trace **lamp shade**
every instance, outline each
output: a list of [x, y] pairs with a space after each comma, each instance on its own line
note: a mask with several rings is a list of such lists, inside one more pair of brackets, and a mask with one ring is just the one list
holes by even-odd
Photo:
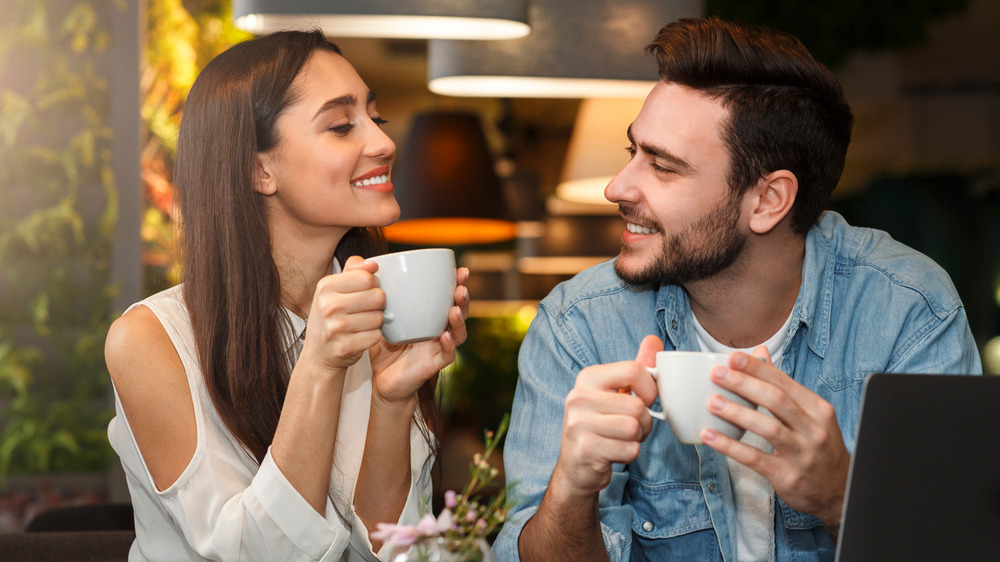
[[579, 203], [603, 205], [612, 205], [604, 198], [603, 191], [612, 178], [628, 163], [629, 157], [625, 149], [628, 145], [626, 130], [639, 113], [643, 99], [586, 99], [581, 102], [568, 147], [560, 184], [556, 187], [556, 196], [563, 200]]
[[640, 98], [645, 96], [657, 80], [655, 63], [644, 55], [644, 48], [662, 26], [681, 17], [701, 16], [704, 11], [704, 0], [626, 0], [611, 2], [604, 0], [532, 0], [528, 18], [533, 32], [525, 38], [502, 41], [459, 41], [431, 40], [428, 49], [428, 85], [433, 92], [444, 95], [494, 97]]
[[507, 219], [501, 184], [478, 117], [474, 114], [463, 112], [432, 112], [416, 115], [392, 172], [396, 198], [401, 208], [401, 220], [385, 229], [386, 238], [391, 242], [406, 244], [458, 245], [492, 243], [512, 239], [516, 235], [514, 224]]
[[458, 39], [504, 39], [522, 37], [531, 32], [527, 20], [527, 0], [233, 0], [233, 16], [237, 27], [253, 33], [260, 33], [292, 28], [320, 27], [327, 36], [339, 37], [445, 38]]

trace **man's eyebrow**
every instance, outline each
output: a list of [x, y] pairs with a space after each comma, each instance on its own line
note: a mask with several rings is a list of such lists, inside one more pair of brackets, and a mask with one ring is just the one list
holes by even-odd
[[[353, 105], [357, 103], [357, 98], [352, 94], [346, 94], [335, 98], [333, 98], [325, 102], [314, 115], [313, 120], [317, 119], [321, 114], [329, 110], [339, 107]], [[366, 97], [366, 105], [372, 103], [376, 97], [374, 91], [369, 90]]]
[[628, 138], [632, 146], [637, 146], [644, 152], [654, 157], [665, 161], [680, 172], [685, 172], [693, 170], [693, 166], [684, 159], [674, 155], [664, 148], [644, 142], [636, 143], [632, 131], [632, 125], [630, 124], [626, 132]]

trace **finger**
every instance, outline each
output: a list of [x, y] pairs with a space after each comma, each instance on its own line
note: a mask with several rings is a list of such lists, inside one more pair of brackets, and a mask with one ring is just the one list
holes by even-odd
[[770, 481], [776, 476], [781, 468], [781, 462], [773, 455], [767, 454], [757, 448], [733, 439], [713, 429], [706, 428], [701, 431], [700, 436], [704, 444], [734, 460], [752, 469]]
[[374, 274], [363, 269], [356, 268], [348, 271], [323, 277], [317, 285], [317, 292], [328, 291], [333, 291], [341, 293], [348, 293], [380, 287], [378, 281]]
[[461, 310], [463, 318], [467, 318], [469, 314], [469, 310], [471, 299], [468, 288], [462, 285], [456, 287], [454, 295], [454, 303], [459, 306]]
[[732, 401], [721, 395], [715, 395], [710, 398], [707, 405], [709, 412], [718, 417], [735, 425], [762, 437], [777, 450], [793, 453], [802, 449], [802, 444], [795, 434], [777, 418], [760, 412], [755, 408], [750, 408]]
[[466, 285], [470, 276], [470, 270], [465, 267], [461, 267], [456, 270], [456, 281], [458, 286]]
[[460, 345], [466, 341], [467, 337], [467, 327], [464, 320], [463, 312], [460, 307], [456, 306], [449, 311], [449, 329], [456, 345]]
[[340, 315], [372, 311], [377, 311], [381, 312], [385, 305], [386, 299], [384, 291], [378, 288], [372, 288], [350, 292], [342, 292], [331, 286], [318, 291], [314, 297], [314, 308], [318, 317], [327, 319]]
[[753, 377], [772, 384], [788, 394], [791, 399], [802, 406], [805, 410], [809, 411], [814, 408], [820, 408], [825, 401], [813, 392], [803, 386], [783, 372], [767, 362], [752, 359], [750, 355], [735, 351], [730, 357], [729, 366], [737, 370], [741, 371]]
[[638, 396], [631, 394], [622, 394], [585, 388], [574, 388], [567, 395], [565, 402], [565, 416], [567, 420], [591, 420], [597, 417], [612, 415], [624, 415], [639, 421], [643, 425], [650, 429], [652, 425], [651, 417], [644, 402]]
[[340, 337], [330, 340], [326, 348], [334, 355], [340, 357], [346, 357], [361, 353], [371, 347], [381, 339], [381, 331], [376, 329], [359, 332], [344, 334]]
[[664, 346], [662, 340], [657, 336], [651, 335], [647, 335], [641, 342], [636, 358], [636, 362], [648, 367], [654, 367], [656, 353], [664, 350]]
[[651, 404], [656, 397], [657, 393], [656, 384], [646, 367], [634, 361], [625, 361], [614, 363], [591, 366], [580, 371], [575, 386], [605, 392], [617, 392], [621, 389], [629, 389], [633, 392], [647, 404]]
[[[711, 372], [711, 378], [717, 385], [733, 392], [751, 402], [767, 409], [779, 420], [794, 430], [800, 430], [812, 423], [812, 419], [792, 394], [782, 387], [752, 375], [748, 372], [741, 371], [717, 365]], [[756, 372], [769, 371], [780, 371], [756, 359], [750, 359], [745, 367], [748, 371], [753, 368]], [[750, 356], [740, 353], [747, 360]], [[768, 379], [777, 380], [769, 374]]]
[[770, 355], [765, 345], [759, 345], [753, 350], [751, 355], [759, 359], [765, 363], [769, 365], [773, 365]]
[[354, 270], [363, 270], [374, 274], [378, 269], [378, 264], [372, 261], [368, 261], [356, 255], [354, 256], [350, 256], [346, 261], [341, 272], [346, 272]]

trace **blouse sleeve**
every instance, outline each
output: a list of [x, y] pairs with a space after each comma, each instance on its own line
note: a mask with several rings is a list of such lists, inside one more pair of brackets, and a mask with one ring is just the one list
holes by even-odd
[[256, 474], [248, 475], [245, 466], [233, 464], [209, 452], [188, 467], [193, 473], [181, 477], [175, 485], [160, 493], [164, 505], [192, 548], [202, 557], [213, 560], [338, 560], [348, 546], [351, 533], [339, 519], [331, 501], [327, 500], [326, 517], [321, 515], [298, 493], [281, 472], [268, 451]]

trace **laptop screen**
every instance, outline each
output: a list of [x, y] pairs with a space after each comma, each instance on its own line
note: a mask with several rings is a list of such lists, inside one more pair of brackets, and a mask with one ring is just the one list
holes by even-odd
[[866, 381], [855, 453], [852, 459], [837, 554], [840, 562], [888, 560], [1000, 560], [1000, 376], [873, 374]]

